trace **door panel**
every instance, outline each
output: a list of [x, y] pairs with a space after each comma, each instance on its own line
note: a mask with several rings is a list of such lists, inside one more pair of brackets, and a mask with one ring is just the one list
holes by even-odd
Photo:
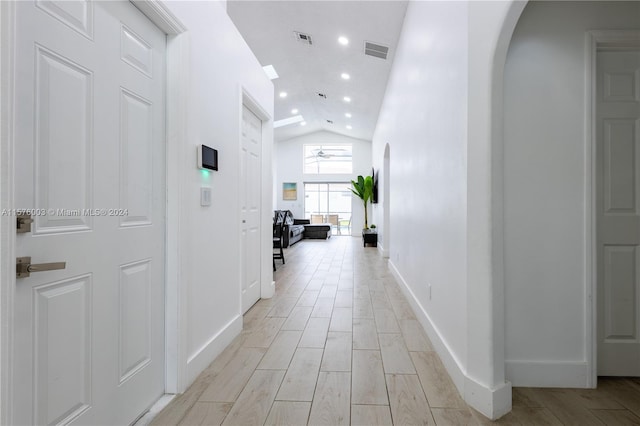
[[152, 267], [150, 260], [120, 266], [119, 311], [119, 368], [120, 376], [119, 383], [121, 384], [138, 371], [146, 366], [151, 360], [151, 308], [150, 304]]
[[16, 2], [15, 207], [33, 210], [35, 222], [32, 232], [16, 236], [16, 256], [31, 256], [33, 263], [67, 261], [66, 269], [34, 273], [16, 282], [12, 383], [12, 424], [130, 424], [164, 393], [164, 227], [165, 198], [164, 75], [165, 35], [128, 1], [94, 2], [38, 2]]
[[37, 417], [36, 424], [53, 424], [64, 423], [66, 418], [74, 418], [91, 406], [91, 339], [90, 335], [91, 325], [91, 276], [84, 276], [46, 285], [36, 288], [34, 296], [35, 338], [35, 359], [34, 382], [36, 387], [35, 400]]
[[94, 17], [93, 8], [93, 2], [89, 1], [74, 1], [36, 0], [37, 7], [48, 13], [53, 17], [57, 19], [62, 23], [90, 39], [93, 39], [93, 21]]
[[596, 114], [597, 154], [598, 256], [598, 374], [610, 376], [640, 376], [640, 272], [640, 254], [638, 248], [640, 244], [640, 86], [640, 52], [624, 51], [606, 51], [597, 53], [597, 109]]
[[151, 218], [153, 187], [152, 164], [153, 158], [153, 112], [151, 102], [125, 89], [121, 89], [121, 103], [120, 107], [121, 115], [120, 149], [121, 153], [120, 198], [119, 207], [128, 211], [127, 216], [120, 216], [120, 226], [147, 225], [152, 224]]
[[[92, 134], [93, 77], [90, 71], [40, 46], [36, 46], [35, 109], [35, 151], [34, 156], [35, 194], [38, 207], [45, 209], [56, 208], [80, 209], [91, 204], [91, 190], [93, 183], [91, 164], [93, 139]], [[90, 229], [91, 217], [58, 215], [44, 215], [35, 217], [35, 234], [84, 230]]]
[[242, 311], [246, 312], [260, 297], [260, 270], [261, 248], [260, 205], [262, 132], [262, 121], [244, 105], [243, 107], [241, 165], [242, 180], [241, 187], [241, 213], [242, 217], [241, 236], [241, 249]]

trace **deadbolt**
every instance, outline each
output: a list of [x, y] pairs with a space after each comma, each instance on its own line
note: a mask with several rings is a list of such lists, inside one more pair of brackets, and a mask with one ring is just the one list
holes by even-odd
[[31, 232], [31, 224], [35, 221], [31, 218], [31, 214], [19, 214], [21, 215], [17, 215], [17, 223], [16, 232], [19, 233], [24, 233]]
[[59, 262], [36, 264], [31, 264], [31, 257], [27, 256], [28, 257], [20, 257], [16, 258], [16, 278], [25, 278], [30, 277], [30, 273], [35, 272], [40, 272], [54, 270], [60, 270], [66, 268], [66, 262]]

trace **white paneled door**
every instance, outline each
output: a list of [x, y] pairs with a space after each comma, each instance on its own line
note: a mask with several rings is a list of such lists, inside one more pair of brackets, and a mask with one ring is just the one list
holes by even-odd
[[242, 293], [241, 300], [243, 313], [259, 300], [260, 296], [261, 234], [260, 219], [261, 211], [260, 207], [261, 203], [261, 161], [262, 139], [262, 122], [254, 113], [243, 105], [242, 124], [242, 140], [240, 165], [241, 171], [240, 195], [241, 201], [241, 279]]
[[598, 236], [598, 376], [640, 376], [640, 51], [605, 51], [597, 53], [597, 144], [598, 172], [597, 176]]
[[66, 261], [66, 269], [31, 273], [29, 278], [16, 278], [12, 359], [12, 425], [68, 424], [130, 424], [164, 393], [164, 314], [165, 144], [164, 139], [165, 35], [128, 1], [77, 1], [16, 1], [15, 112], [15, 206], [32, 211], [31, 231], [16, 235], [16, 256], [30, 256], [32, 264]]

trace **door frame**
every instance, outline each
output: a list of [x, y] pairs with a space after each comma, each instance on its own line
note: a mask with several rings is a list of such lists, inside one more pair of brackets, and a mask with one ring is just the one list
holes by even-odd
[[[181, 175], [183, 167], [180, 146], [186, 132], [186, 118], [184, 114], [187, 93], [183, 76], [188, 75], [187, 44], [185, 33], [188, 29], [166, 6], [162, 0], [130, 0], [148, 19], [167, 35], [166, 59], [167, 67], [165, 86], [166, 107], [165, 126], [166, 130], [165, 143], [166, 154], [165, 173], [167, 197], [165, 235], [165, 393], [182, 393], [186, 386], [186, 362], [187, 356], [186, 333], [183, 332], [186, 311], [179, 306], [186, 299], [180, 295], [186, 291], [185, 286], [179, 286], [179, 203], [181, 192], [177, 177]], [[14, 154], [14, 77], [15, 19], [16, 15], [14, 2], [7, 1], [0, 4], [0, 211], [14, 207], [14, 175], [15, 171]], [[15, 281], [15, 267], [16, 223], [12, 215], [0, 215], [0, 424], [10, 424], [12, 403], [10, 391], [12, 383], [12, 356], [10, 349], [12, 345], [13, 310]]]
[[[261, 160], [260, 188], [261, 196], [260, 228], [259, 232], [260, 236], [260, 298], [271, 298], [275, 291], [275, 283], [272, 269], [271, 256], [266, 255], [272, 252], [272, 239], [268, 239], [267, 230], [271, 228], [272, 213], [263, 207], [273, 204], [272, 193], [273, 188], [272, 167], [267, 167], [266, 159], [272, 159], [272, 132], [268, 131], [272, 125], [272, 118], [265, 109], [250, 92], [248, 88], [241, 86], [239, 90], [238, 117], [238, 128], [242, 129], [243, 107], [246, 107], [261, 120], [261, 146], [260, 150]], [[242, 130], [238, 135], [238, 147], [237, 170], [240, 170], [240, 164], [242, 152]], [[239, 294], [239, 312], [242, 312], [242, 282], [239, 282], [238, 290]], [[238, 195], [243, 186], [245, 176], [241, 176], [238, 182]], [[238, 197], [237, 213], [240, 218], [242, 199]], [[242, 260], [241, 244], [238, 248], [238, 258]], [[241, 225], [238, 221], [237, 236], [241, 235]], [[242, 269], [242, 261], [240, 260], [237, 267]], [[242, 271], [239, 271], [238, 277], [242, 277]]]
[[588, 387], [595, 388], [597, 384], [598, 374], [597, 367], [598, 333], [597, 300], [598, 278], [597, 237], [596, 172], [598, 159], [596, 153], [597, 134], [596, 129], [596, 112], [597, 104], [596, 81], [597, 75], [596, 60], [598, 51], [615, 50], [622, 48], [640, 48], [640, 30], [594, 30], [586, 33], [585, 76], [585, 106], [585, 132], [587, 149], [585, 151], [585, 186], [586, 190], [585, 199], [585, 236], [586, 240], [585, 267], [586, 288], [585, 315], [586, 334], [585, 343], [586, 362], [590, 373], [587, 382]]
[[[13, 137], [14, 133], [13, 124], [14, 110], [13, 63], [15, 39], [15, 6], [13, 2], [0, 2], [0, 211], [12, 207], [14, 200], [14, 163], [13, 150], [14, 144]], [[10, 392], [12, 381], [11, 372], [12, 362], [10, 349], [13, 345], [12, 327], [14, 292], [16, 277], [11, 259], [15, 259], [16, 223], [10, 215], [0, 215], [0, 397], [0, 424], [10, 424], [10, 409], [12, 401]]]
[[383, 159], [382, 187], [383, 191], [382, 201], [383, 205], [383, 217], [382, 242], [381, 249], [383, 258], [390, 258], [390, 241], [391, 237], [390, 232], [390, 170], [391, 166], [390, 151], [390, 144], [386, 143], [384, 148]]

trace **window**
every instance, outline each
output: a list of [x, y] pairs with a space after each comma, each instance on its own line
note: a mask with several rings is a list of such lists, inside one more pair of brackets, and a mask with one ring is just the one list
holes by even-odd
[[304, 174], [352, 174], [352, 145], [304, 145]]
[[312, 220], [312, 215], [317, 216], [321, 216], [321, 223], [332, 223], [332, 235], [350, 235], [352, 194], [350, 189], [351, 187], [351, 182], [339, 182], [335, 183], [304, 183], [305, 197], [305, 217]]

